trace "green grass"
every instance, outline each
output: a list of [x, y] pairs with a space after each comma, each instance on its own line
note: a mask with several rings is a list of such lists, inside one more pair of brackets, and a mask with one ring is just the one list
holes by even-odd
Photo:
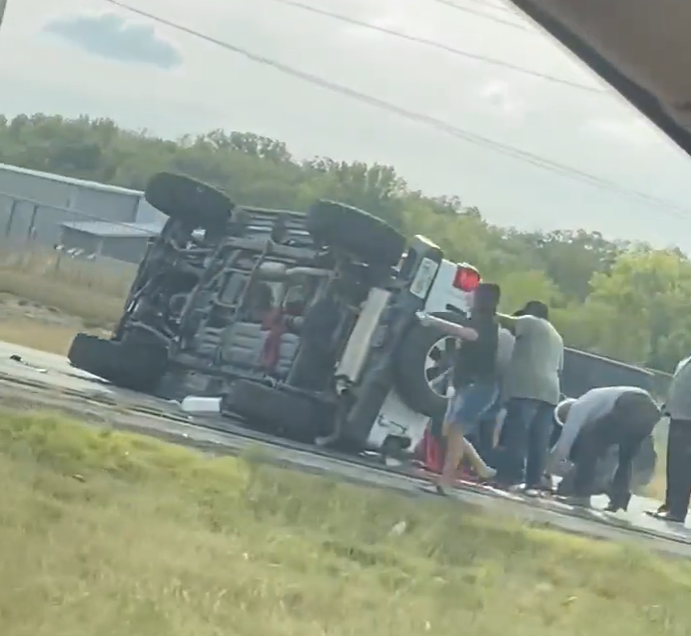
[[487, 636], [607, 635], [648, 636], [686, 633], [691, 622], [691, 567], [686, 562], [667, 560], [626, 547], [524, 526], [510, 518], [487, 518], [467, 507], [400, 496], [264, 466], [248, 459], [215, 459], [146, 438], [102, 431], [54, 416], [1, 412], [0, 425], [0, 577], [0, 632], [13, 636], [207, 636], [225, 634], [248, 636], [384, 636], [480, 634]]
[[82, 319], [87, 327], [110, 327], [119, 319], [133, 276], [133, 267], [130, 274], [117, 274], [107, 268], [94, 263], [75, 261], [68, 258], [58, 259], [55, 252], [37, 249], [31, 251], [23, 250], [18, 251], [0, 250], [0, 294], [10, 294], [60, 311]]

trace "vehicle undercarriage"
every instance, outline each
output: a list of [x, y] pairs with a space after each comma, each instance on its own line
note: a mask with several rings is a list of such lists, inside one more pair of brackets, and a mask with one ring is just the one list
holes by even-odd
[[170, 216], [160, 236], [152, 240], [137, 273], [122, 316], [110, 341], [79, 333], [68, 354], [72, 364], [122, 387], [179, 400], [189, 395], [223, 397], [223, 410], [292, 437], [357, 449], [365, 448], [383, 405], [394, 389], [397, 350], [417, 312], [424, 308], [426, 296], [442, 257], [440, 249], [422, 237], [414, 238], [402, 263], [406, 239], [390, 226], [360, 210], [330, 201], [317, 201], [307, 214], [235, 206], [222, 192], [186, 177], [164, 173], [153, 177], [145, 192], [149, 203]]

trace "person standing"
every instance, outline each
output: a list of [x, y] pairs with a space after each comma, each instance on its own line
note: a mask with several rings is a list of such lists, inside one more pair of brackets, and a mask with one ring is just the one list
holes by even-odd
[[497, 374], [497, 359], [499, 335], [499, 326], [496, 320], [496, 313], [500, 298], [500, 289], [498, 285], [481, 283], [474, 293], [468, 326], [463, 326], [425, 314], [418, 316], [424, 326], [433, 326], [448, 334], [464, 340], [457, 353], [452, 373], [453, 393], [449, 401], [443, 424], [446, 441], [445, 455], [442, 470], [432, 491], [443, 496], [453, 484], [456, 471], [465, 454], [475, 466], [479, 477], [486, 480], [494, 478], [496, 471], [486, 466], [470, 443], [465, 439], [465, 435], [475, 433], [483, 417], [495, 403], [498, 395]]
[[[500, 328], [498, 333], [497, 372], [498, 396], [491, 408], [484, 414], [476, 431], [465, 437], [469, 444], [465, 449], [468, 453], [467, 457], [477, 474], [487, 474], [487, 464], [494, 466], [498, 421], [502, 419], [505, 412], [502, 396], [502, 378], [510, 360], [515, 338], [506, 328]], [[440, 473], [443, 465], [443, 449], [444, 441], [443, 416], [431, 418], [420, 446], [416, 453], [422, 458], [423, 464], [429, 472]], [[452, 381], [453, 367], [451, 367], [432, 381], [429, 385], [438, 393], [444, 395], [451, 399], [453, 391]], [[475, 457], [474, 449], [482, 460], [473, 462]]]
[[631, 485], [633, 462], [645, 439], [651, 435], [661, 416], [661, 411], [650, 394], [642, 388], [625, 386], [594, 388], [577, 399], [565, 399], [554, 410], [554, 417], [563, 424], [561, 433], [549, 456], [548, 470], [559, 475], [563, 465], [569, 462], [574, 463], [573, 493], [564, 500], [574, 505], [587, 507], [594, 492], [597, 464], [607, 453], [612, 446], [618, 446], [618, 465], [608, 492], [609, 500], [608, 511], [626, 510], [631, 497]]
[[666, 491], [665, 502], [657, 510], [648, 512], [650, 516], [670, 522], [684, 523], [687, 515], [691, 498], [691, 356], [681, 361], [677, 367], [668, 391], [667, 401], [663, 409], [670, 418], [667, 446], [666, 469]]
[[538, 491], [542, 489], [552, 427], [553, 412], [561, 397], [560, 382], [564, 358], [564, 348], [563, 339], [549, 320], [549, 310], [545, 303], [533, 299], [512, 316], [499, 314], [499, 322], [515, 334], [515, 343], [504, 381], [507, 413], [502, 433], [502, 445], [505, 450], [498, 482], [505, 486], [515, 486], [523, 483], [526, 491]]
[[515, 336], [506, 328], [500, 326], [498, 337], [497, 366], [496, 373], [498, 389], [498, 395], [493, 406], [484, 415], [478, 429], [476, 437], [476, 447], [483, 459], [491, 464], [496, 468], [499, 458], [495, 451], [497, 445], [496, 441], [500, 427], [499, 422], [502, 422], [505, 415], [505, 398], [504, 381], [512, 356], [515, 343]]

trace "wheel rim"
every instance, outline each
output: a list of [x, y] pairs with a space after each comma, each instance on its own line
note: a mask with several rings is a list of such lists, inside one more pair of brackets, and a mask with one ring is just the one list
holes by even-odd
[[450, 336], [442, 336], [430, 347], [425, 357], [424, 370], [425, 379], [431, 391], [441, 397], [446, 397], [447, 383], [442, 382], [442, 386], [435, 382], [438, 378], [453, 366], [455, 355], [460, 346], [459, 340]]

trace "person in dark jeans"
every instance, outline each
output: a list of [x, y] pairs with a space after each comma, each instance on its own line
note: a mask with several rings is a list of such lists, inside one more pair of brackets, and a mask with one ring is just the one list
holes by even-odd
[[664, 410], [670, 417], [667, 447], [666, 470], [666, 494], [665, 501], [657, 510], [647, 512], [651, 516], [669, 522], [684, 523], [688, 513], [691, 496], [691, 358], [686, 358], [679, 363], [669, 388], [666, 404]]
[[657, 510], [649, 514], [656, 518], [670, 522], [679, 523], [684, 523], [688, 512], [691, 499], [691, 420], [670, 419], [669, 426], [666, 460], [666, 488], [665, 503]]
[[636, 387], [617, 386], [593, 389], [576, 400], [566, 400], [556, 407], [557, 416], [564, 424], [561, 434], [551, 453], [548, 467], [557, 470], [560, 463], [570, 461], [574, 464], [573, 494], [564, 499], [572, 505], [589, 506], [591, 497], [595, 491], [596, 466], [612, 446], [618, 446], [618, 465], [608, 492], [609, 498], [608, 511], [626, 510], [631, 497], [631, 485], [633, 462], [645, 439], [651, 435], [661, 416], [660, 409], [647, 391]]
[[539, 301], [530, 301], [525, 307], [512, 316], [498, 314], [499, 322], [514, 333], [516, 339], [504, 383], [506, 401], [506, 417], [502, 432], [501, 446], [504, 450], [503, 459], [499, 468], [498, 483], [506, 487], [519, 486], [532, 493], [544, 488], [544, 476], [553, 424], [553, 410], [560, 400], [560, 378], [563, 365], [564, 347], [562, 338], [549, 320], [548, 306]]
[[545, 401], [527, 398], [513, 398], [508, 401], [506, 408], [506, 419], [501, 438], [502, 460], [499, 464], [501, 472], [498, 480], [500, 485], [518, 488], [529, 493], [543, 490], [549, 444], [552, 432], [552, 413], [554, 406]]

